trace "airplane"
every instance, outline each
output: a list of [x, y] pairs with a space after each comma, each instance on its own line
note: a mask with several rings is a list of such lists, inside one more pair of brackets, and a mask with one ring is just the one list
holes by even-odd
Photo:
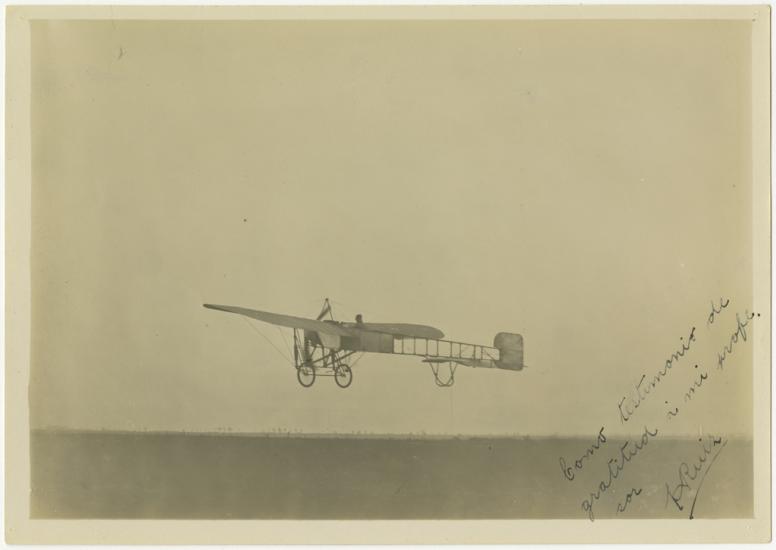
[[[351, 385], [353, 376], [351, 367], [346, 360], [360, 352], [417, 356], [430, 365], [437, 387], [449, 387], [453, 385], [456, 367], [460, 365], [475, 368], [492, 368], [514, 371], [523, 370], [523, 337], [519, 334], [500, 332], [495, 336], [493, 347], [445, 340], [443, 332], [431, 326], [403, 323], [365, 323], [361, 314], [357, 314], [355, 322], [341, 322], [334, 319], [330, 302], [326, 297], [321, 311], [316, 319], [311, 319], [267, 312], [234, 306], [211, 304], [202, 304], [205, 308], [237, 314], [274, 325], [293, 329], [294, 359], [298, 382], [305, 388], [311, 387], [318, 376], [334, 377], [336, 384], [343, 389]], [[440, 376], [440, 365], [448, 364], [448, 377]]]

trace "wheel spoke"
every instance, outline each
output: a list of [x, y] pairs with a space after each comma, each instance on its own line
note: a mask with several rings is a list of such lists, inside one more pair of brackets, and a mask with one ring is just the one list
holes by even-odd
[[335, 369], [335, 376], [334, 376], [336, 384], [343, 389], [349, 387], [352, 381], [352, 372], [349, 366], [343, 363], [338, 365]]
[[315, 368], [309, 365], [301, 365], [297, 370], [297, 378], [300, 384], [304, 387], [308, 387], [312, 386], [314, 382], [316, 377]]

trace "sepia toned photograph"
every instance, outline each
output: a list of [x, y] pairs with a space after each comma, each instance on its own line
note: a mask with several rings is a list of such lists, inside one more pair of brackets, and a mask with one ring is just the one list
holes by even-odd
[[770, 90], [768, 6], [559, 8], [523, 7], [137, 8], [132, 7], [8, 7], [6, 322], [6, 541], [25, 543], [269, 543], [762, 542], [770, 540]]

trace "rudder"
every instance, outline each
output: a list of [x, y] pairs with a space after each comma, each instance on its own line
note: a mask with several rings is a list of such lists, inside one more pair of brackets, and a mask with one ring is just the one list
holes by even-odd
[[496, 362], [496, 366], [501, 369], [520, 371], [524, 368], [523, 359], [523, 339], [520, 334], [501, 332], [494, 337], [494, 347], [498, 349], [500, 353], [500, 359]]

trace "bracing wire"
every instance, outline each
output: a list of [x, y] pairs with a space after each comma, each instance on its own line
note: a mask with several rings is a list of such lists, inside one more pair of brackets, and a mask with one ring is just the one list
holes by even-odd
[[348, 317], [354, 317], [356, 313], [360, 312], [378, 318], [383, 317], [379, 313], [368, 309], [360, 308], [357, 310], [353, 309], [353, 306], [338, 301], [332, 300], [330, 297], [329, 301], [340, 309], [344, 310]]
[[254, 331], [265, 339], [277, 352], [283, 359], [287, 361], [292, 365], [294, 364], [289, 357], [285, 356], [281, 350], [265, 335], [244, 317], [241, 317]]
[[281, 327], [276, 327], [286, 347], [287, 352], [288, 350], [289, 357], [293, 357], [293, 353], [289, 344], [288, 341], [280, 328]]
[[364, 352], [361, 352], [357, 358], [351, 363], [350, 367], [353, 368], [361, 359], [364, 355]]
[[350, 309], [350, 308], [340, 302], [329, 299], [330, 304], [337, 306], [337, 309], [345, 313], [346, 318], [350, 319], [354, 319], [354, 314]]
[[453, 396], [453, 392], [452, 387], [451, 389], [448, 393], [449, 397], [450, 416], [454, 422], [454, 417]]

